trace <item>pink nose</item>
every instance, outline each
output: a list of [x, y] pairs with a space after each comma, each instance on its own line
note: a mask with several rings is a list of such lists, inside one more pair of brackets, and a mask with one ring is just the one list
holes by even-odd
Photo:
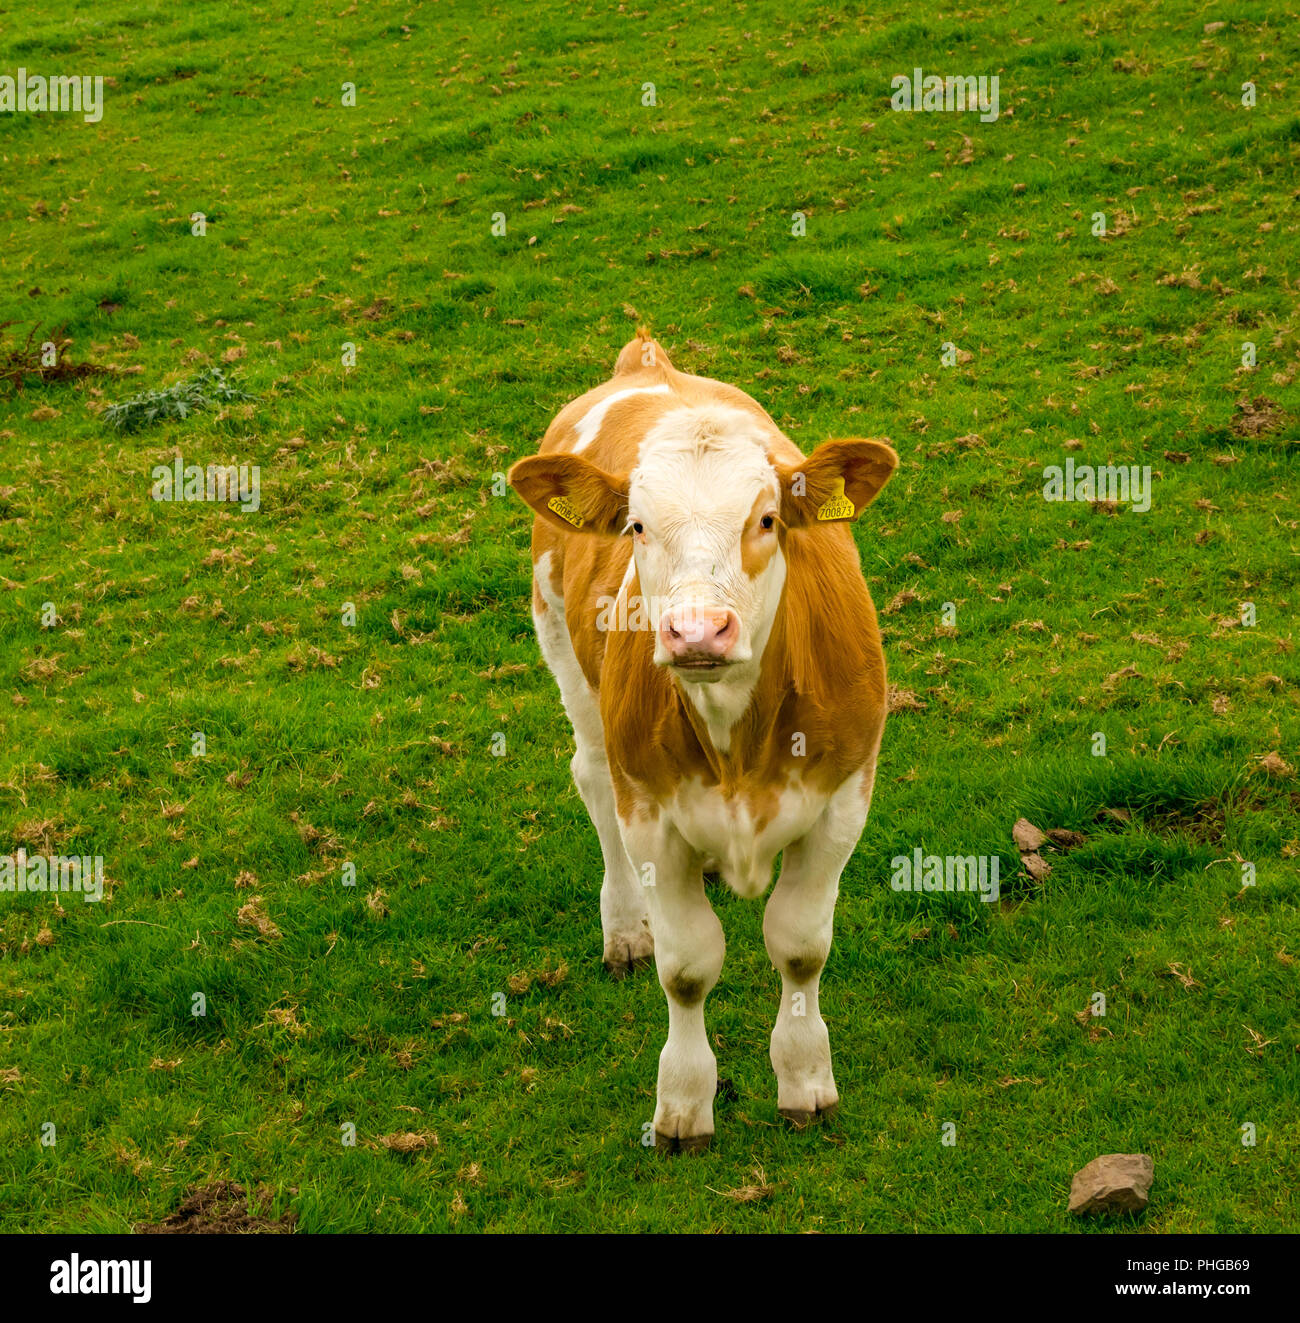
[[698, 608], [688, 606], [665, 611], [659, 626], [659, 637], [666, 650], [676, 660], [697, 659], [725, 659], [736, 644], [740, 633], [739, 618], [733, 610], [718, 608]]

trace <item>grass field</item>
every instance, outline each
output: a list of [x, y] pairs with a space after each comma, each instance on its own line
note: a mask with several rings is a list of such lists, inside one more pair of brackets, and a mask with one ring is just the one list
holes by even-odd
[[[0, 725], [0, 853], [102, 855], [106, 899], [0, 894], [0, 1229], [121, 1230], [162, 1219], [193, 1186], [230, 1179], [302, 1230], [1284, 1230], [1296, 1227], [1300, 1162], [1300, 691], [1297, 687], [1300, 47], [1295, 6], [1265, 2], [1207, 34], [1214, 5], [1035, 1], [941, 15], [910, 5], [405, 5], [101, 4], [0, 14], [0, 72], [103, 74], [104, 115], [0, 113], [0, 120]], [[829, 436], [889, 436], [903, 463], [856, 529], [895, 688], [871, 821], [845, 877], [822, 997], [843, 1105], [834, 1127], [795, 1134], [779, 1126], [767, 1044], [780, 990], [761, 941], [761, 906], [716, 895], [730, 950], [707, 1014], [726, 1087], [712, 1151], [669, 1161], [642, 1145], [667, 1014], [653, 974], [614, 984], [600, 970], [599, 846], [569, 777], [570, 735], [529, 623], [528, 511], [495, 477], [533, 448], [561, 405], [604, 378], [637, 324], [649, 325], [680, 366], [748, 389], [805, 450]], [[1098, 1153], [1141, 1151], [1157, 1165], [1150, 1209], [1137, 1221], [1077, 1224], [1065, 1209], [1071, 1174]], [[916, 850], [1002, 857], [1003, 899], [891, 891], [890, 859]], [[211, 365], [257, 398], [120, 433], [100, 414]], [[1151, 510], [1043, 500], [1046, 464], [1150, 465]], [[154, 466], [258, 465], [260, 508], [151, 500]], [[891, 110], [892, 76], [998, 74], [1001, 115]], [[1016, 868], [1011, 825], [1020, 817], [1087, 836], [1037, 883]], [[53, 369], [23, 349], [59, 343]]]

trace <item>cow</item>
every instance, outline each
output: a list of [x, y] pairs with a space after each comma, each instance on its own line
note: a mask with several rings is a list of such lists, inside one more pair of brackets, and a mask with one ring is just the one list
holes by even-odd
[[827, 440], [805, 456], [755, 400], [736, 387], [676, 370], [657, 341], [641, 330], [620, 352], [612, 378], [561, 409], [536, 453], [513, 464], [508, 481], [532, 510], [532, 620], [574, 733], [573, 777], [599, 837], [605, 869], [600, 894], [604, 966], [617, 978], [653, 960], [668, 1006], [668, 1035], [658, 1063], [655, 1147], [668, 1152], [699, 1151], [713, 1136], [717, 1065], [705, 1031], [704, 1000], [721, 975], [725, 937], [705, 891], [705, 873], [717, 873], [740, 897], [754, 899], [768, 891], [777, 854], [783, 860], [762, 921], [766, 948], [783, 984], [770, 1050], [780, 1114], [798, 1129], [833, 1113], [838, 1103], [827, 1030], [818, 1006], [820, 976], [830, 947], [839, 879], [867, 820], [886, 711], [886, 673], [876, 617], [849, 526], [887, 483], [899, 460], [886, 440]]

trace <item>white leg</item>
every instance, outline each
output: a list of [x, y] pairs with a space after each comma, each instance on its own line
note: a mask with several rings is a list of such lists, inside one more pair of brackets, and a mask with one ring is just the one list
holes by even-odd
[[560, 688], [562, 700], [573, 727], [576, 750], [571, 766], [573, 778], [599, 837], [604, 863], [600, 900], [604, 965], [616, 979], [653, 959], [654, 945], [646, 897], [627, 857], [618, 828], [612, 784], [606, 758], [598, 702], [579, 666], [565, 623], [562, 599], [555, 598], [541, 577], [537, 585], [548, 602], [545, 610], [534, 609], [533, 616], [541, 651]]
[[605, 967], [613, 977], [620, 978], [651, 961], [655, 950], [647, 897], [626, 853], [618, 828], [613, 789], [603, 744], [594, 748], [580, 740], [571, 765], [575, 781], [600, 839], [605, 867], [600, 896], [603, 939], [603, 959]]
[[840, 876], [857, 843], [866, 819], [874, 765], [863, 782], [858, 776], [836, 793], [808, 835], [785, 849], [781, 872], [764, 913], [764, 935], [769, 956], [782, 977], [782, 1000], [771, 1039], [770, 1054], [778, 1085], [778, 1111], [799, 1128], [834, 1111], [839, 1099], [833, 1076], [828, 1032], [819, 1010], [819, 979], [831, 946], [834, 910]]
[[655, 931], [657, 972], [668, 1002], [669, 1033], [660, 1057], [654, 1127], [657, 1147], [664, 1151], [697, 1151], [706, 1147], [714, 1131], [712, 1107], [717, 1083], [716, 1061], [707, 1038], [703, 1002], [719, 978], [726, 947], [722, 927], [705, 895], [701, 860], [673, 829], [645, 825], [623, 826], [630, 856], [652, 864], [654, 885], [647, 888]]

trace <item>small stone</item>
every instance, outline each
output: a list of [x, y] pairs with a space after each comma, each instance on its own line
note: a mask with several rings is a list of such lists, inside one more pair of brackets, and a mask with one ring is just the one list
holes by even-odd
[[1147, 1206], [1149, 1193], [1154, 1177], [1154, 1163], [1150, 1156], [1143, 1154], [1110, 1154], [1097, 1157], [1074, 1175], [1069, 1200], [1070, 1213], [1080, 1216], [1144, 1211]]
[[1052, 871], [1051, 866], [1036, 852], [1022, 853], [1021, 862], [1035, 881], [1043, 881]]
[[1037, 851], [1047, 840], [1046, 834], [1025, 819], [1020, 817], [1013, 826], [1013, 838], [1021, 853]]

